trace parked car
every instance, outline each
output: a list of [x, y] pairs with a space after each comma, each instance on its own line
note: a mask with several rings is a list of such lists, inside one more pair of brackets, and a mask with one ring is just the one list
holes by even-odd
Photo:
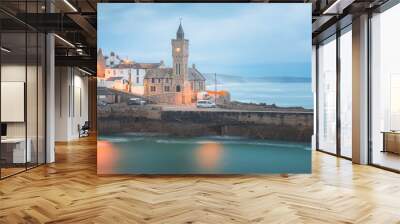
[[101, 101], [97, 101], [97, 106], [106, 106], [109, 104], [107, 102]]
[[209, 100], [201, 100], [197, 101], [197, 105], [196, 103], [197, 108], [216, 108], [216, 104], [213, 102]]
[[140, 98], [130, 98], [127, 103], [129, 105], [145, 105], [147, 102], [144, 100]]

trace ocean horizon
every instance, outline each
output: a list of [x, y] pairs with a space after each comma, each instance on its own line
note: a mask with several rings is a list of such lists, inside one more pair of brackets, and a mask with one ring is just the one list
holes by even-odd
[[217, 81], [215, 82], [214, 74], [206, 73], [204, 75], [206, 79], [206, 85], [208, 90], [225, 90], [229, 92], [231, 96], [231, 101], [236, 101], [250, 103], [259, 103], [274, 104], [283, 107], [303, 107], [307, 109], [313, 109], [313, 97], [311, 83], [311, 79], [302, 77], [285, 77], [281, 76], [269, 77], [257, 77], [251, 79], [239, 76], [217, 74]]

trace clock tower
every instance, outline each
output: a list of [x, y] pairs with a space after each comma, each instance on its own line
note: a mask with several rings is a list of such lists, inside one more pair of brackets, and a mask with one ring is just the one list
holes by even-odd
[[173, 68], [173, 74], [176, 75], [177, 79], [184, 85], [188, 80], [188, 62], [189, 50], [188, 48], [189, 42], [188, 40], [184, 38], [184, 32], [182, 27], [182, 23], [180, 21], [180, 24], [176, 34], [176, 39], [172, 39], [171, 42], [172, 46]]

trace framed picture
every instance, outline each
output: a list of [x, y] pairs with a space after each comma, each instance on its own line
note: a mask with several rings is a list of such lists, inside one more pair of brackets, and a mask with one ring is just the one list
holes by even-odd
[[98, 9], [98, 174], [216, 174], [311, 173], [311, 139], [313, 131], [313, 98], [311, 84], [311, 4], [257, 4], [253, 3], [223, 4], [155, 4], [100, 3]]

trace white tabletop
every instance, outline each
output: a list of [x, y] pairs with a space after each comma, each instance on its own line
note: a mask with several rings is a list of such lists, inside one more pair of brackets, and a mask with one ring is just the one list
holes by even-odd
[[2, 143], [15, 143], [13, 144], [18, 143], [25, 142], [25, 138], [7, 138], [3, 139], [2, 137], [1, 142]]

